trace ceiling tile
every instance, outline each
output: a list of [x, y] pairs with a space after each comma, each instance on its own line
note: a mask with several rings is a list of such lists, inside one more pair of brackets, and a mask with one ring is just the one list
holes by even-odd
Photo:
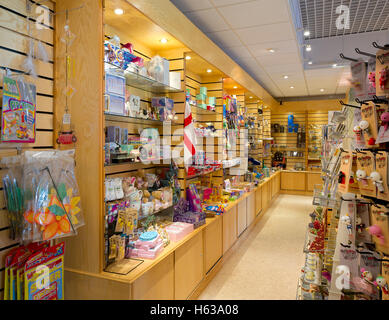
[[229, 47], [240, 46], [243, 44], [242, 43], [238, 37], [237, 37], [233, 31], [229, 30], [224, 30], [226, 31], [222, 31], [207, 33], [207, 36], [217, 44], [222, 47]]
[[240, 47], [229, 47], [224, 49], [225, 52], [232, 57], [241, 58], [247, 58], [252, 57], [252, 56], [248, 50], [244, 47], [242, 46]]
[[187, 17], [199, 28], [206, 33], [225, 30], [229, 29], [228, 25], [225, 22], [215, 9], [205, 9], [207, 10], [196, 11], [187, 13]]
[[186, 12], [211, 8], [212, 8], [212, 5], [209, 0], [195, 0], [197, 1], [189, 0], [171, 0], [172, 3], [181, 11], [185, 13]]
[[288, 41], [270, 42], [269, 42], [253, 45], [248, 46], [248, 49], [252, 52], [253, 56], [258, 57], [258, 56], [267, 55], [269, 54], [268, 49], [273, 49], [277, 52], [284, 53], [293, 53], [298, 52], [298, 47], [295, 40], [286, 40]]
[[274, 64], [276, 65], [266, 66], [264, 68], [265, 70], [270, 73], [284, 73], [282, 72], [291, 73], [298, 72], [303, 70], [302, 66], [299, 64], [294, 64], [282, 65]]
[[242, 28], [268, 24], [272, 24], [289, 21], [289, 16], [287, 8], [287, 4], [285, 0], [258, 0], [249, 2], [241, 3], [234, 5], [217, 8], [219, 11], [225, 18], [228, 21], [232, 28]]
[[231, 5], [243, 2], [245, 2], [248, 0], [209, 0], [217, 7], [222, 6]]
[[275, 53], [269, 54], [265, 56], [261, 56], [256, 58], [259, 63], [263, 66], [267, 66], [278, 65], [301, 64], [299, 55], [296, 53], [279, 53]]
[[276, 41], [280, 41], [291, 40], [295, 39], [294, 34], [294, 30], [290, 22], [286, 22], [288, 23], [283, 23], [267, 25], [246, 28], [240, 29], [235, 29], [238, 35], [245, 44], [250, 45], [261, 43]]

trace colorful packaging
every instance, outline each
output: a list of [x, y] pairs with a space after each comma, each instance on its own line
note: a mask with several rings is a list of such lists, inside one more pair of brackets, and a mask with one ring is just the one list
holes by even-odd
[[64, 260], [64, 255], [65, 243], [63, 242], [54, 246], [46, 248], [29, 257], [25, 265], [24, 272], [24, 296], [25, 300], [63, 300], [64, 298], [63, 286]]

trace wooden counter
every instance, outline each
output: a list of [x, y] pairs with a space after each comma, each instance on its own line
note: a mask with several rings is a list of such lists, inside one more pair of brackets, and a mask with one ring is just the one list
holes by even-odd
[[[236, 243], [239, 237], [249, 229], [259, 218], [258, 213], [266, 210], [272, 198], [265, 195], [267, 202], [263, 208], [257, 207], [257, 198], [259, 194], [263, 198], [262, 190], [266, 190], [267, 194], [274, 190], [274, 198], [280, 190], [280, 172], [276, 172], [269, 178], [265, 179], [255, 188], [227, 206], [224, 214], [206, 219], [206, 223], [178, 242], [171, 242], [156, 259], [152, 260], [147, 259], [127, 275], [123, 275], [106, 272], [97, 273], [91, 273], [65, 268], [65, 298], [71, 299], [186, 299], [204, 279], [205, 275], [221, 260], [223, 255]], [[115, 295], [111, 293], [115, 290]]]
[[308, 195], [312, 195], [314, 187], [314, 185], [318, 184], [322, 184], [321, 173], [320, 171], [301, 171], [285, 170], [281, 170], [281, 193], [287, 194]]

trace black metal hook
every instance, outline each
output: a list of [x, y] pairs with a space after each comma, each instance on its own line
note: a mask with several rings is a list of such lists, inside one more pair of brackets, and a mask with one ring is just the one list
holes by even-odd
[[341, 100], [339, 101], [342, 106], [353, 107], [351, 108], [356, 108], [360, 109], [362, 107], [348, 104], [346, 104]]
[[375, 42], [372, 42], [373, 47], [377, 48], [378, 49], [389, 51], [389, 45], [387, 44], [383, 46], [378, 45], [377, 42], [373, 41]]
[[385, 97], [379, 97], [375, 95], [373, 95], [373, 102], [376, 103], [381, 103], [388, 104], [389, 100]]
[[345, 54], [341, 53], [340, 56], [342, 59], [351, 61], [355, 62], [359, 61], [356, 59], [350, 58], [343, 55]]
[[376, 55], [362, 51], [358, 48], [355, 48], [356, 53], [361, 54], [359, 55], [364, 55], [372, 58], [376, 58]]
[[368, 103], [364, 101], [360, 100], [358, 99], [360, 98], [355, 98], [355, 100], [358, 104], [363, 105], [361, 104], [368, 105]]

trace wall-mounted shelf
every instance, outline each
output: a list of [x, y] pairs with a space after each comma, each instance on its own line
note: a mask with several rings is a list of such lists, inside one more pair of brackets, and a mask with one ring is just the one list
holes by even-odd
[[110, 63], [104, 62], [105, 71], [106, 70], [110, 69], [123, 74], [126, 79], [126, 85], [136, 88], [153, 93], [159, 94], [160, 93], [174, 93], [181, 92], [183, 89], [174, 88], [147, 77], [141, 75], [137, 73], [122, 69]]
[[150, 125], [161, 126], [165, 124], [169, 124], [174, 125], [178, 124], [173, 121], [163, 121], [159, 120], [145, 119], [133, 117], [118, 115], [106, 113], [104, 113], [105, 117], [105, 121], [109, 121], [120, 122], [136, 124], [145, 125]]

